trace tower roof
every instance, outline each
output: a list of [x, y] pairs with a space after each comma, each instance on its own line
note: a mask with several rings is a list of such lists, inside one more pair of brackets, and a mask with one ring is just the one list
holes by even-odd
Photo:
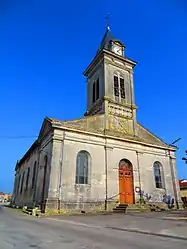
[[122, 42], [119, 40], [115, 39], [115, 38], [112, 32], [111, 31], [109, 26], [108, 26], [102, 39], [99, 47], [98, 52], [99, 52], [104, 49], [109, 50], [110, 48], [110, 42], [112, 41], [116, 41], [120, 43], [124, 46]]
[[99, 47], [99, 51], [103, 49], [107, 49], [108, 51], [109, 47], [110, 41], [115, 39], [114, 36], [111, 31], [109, 27], [107, 27], [106, 31], [103, 37]]

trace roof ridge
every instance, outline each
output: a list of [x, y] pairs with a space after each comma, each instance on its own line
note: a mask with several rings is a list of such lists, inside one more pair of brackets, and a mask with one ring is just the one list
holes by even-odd
[[62, 120], [54, 118], [50, 118], [48, 117], [49, 120], [54, 121], [52, 120], [57, 121], [58, 121], [62, 123], [73, 122], [73, 121], [84, 120], [93, 118], [94, 117], [101, 116], [104, 114], [97, 114], [93, 115], [80, 118], [77, 118], [69, 120]]

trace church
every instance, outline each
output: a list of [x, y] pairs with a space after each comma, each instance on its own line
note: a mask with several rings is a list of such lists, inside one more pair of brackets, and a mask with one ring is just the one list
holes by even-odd
[[137, 105], [135, 104], [133, 70], [137, 62], [126, 57], [125, 45], [120, 40], [116, 39], [108, 26], [95, 56], [83, 73], [87, 80], [87, 107], [84, 117], [67, 121], [63, 121], [48, 117], [44, 119], [37, 139], [17, 163], [15, 169], [15, 177], [12, 203], [17, 206], [28, 206], [33, 207], [39, 205], [43, 211], [47, 209], [90, 211], [98, 208], [108, 210], [113, 204], [137, 204], [143, 197], [147, 202], [156, 203], [162, 203], [164, 195], [173, 198], [174, 203], [177, 207], [181, 201], [177, 174], [175, 153], [177, 148], [166, 143], [139, 123], [136, 118]]

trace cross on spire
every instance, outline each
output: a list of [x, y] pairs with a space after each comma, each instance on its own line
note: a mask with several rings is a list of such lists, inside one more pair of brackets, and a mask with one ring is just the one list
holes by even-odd
[[107, 29], [110, 30], [110, 13], [108, 13], [106, 17], [106, 19]]

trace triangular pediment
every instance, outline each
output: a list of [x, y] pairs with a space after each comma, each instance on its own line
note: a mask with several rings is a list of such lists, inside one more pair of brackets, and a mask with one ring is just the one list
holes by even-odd
[[44, 137], [51, 131], [52, 127], [52, 125], [49, 119], [47, 118], [45, 118], [42, 124], [42, 126], [39, 133], [38, 140], [42, 139]]

